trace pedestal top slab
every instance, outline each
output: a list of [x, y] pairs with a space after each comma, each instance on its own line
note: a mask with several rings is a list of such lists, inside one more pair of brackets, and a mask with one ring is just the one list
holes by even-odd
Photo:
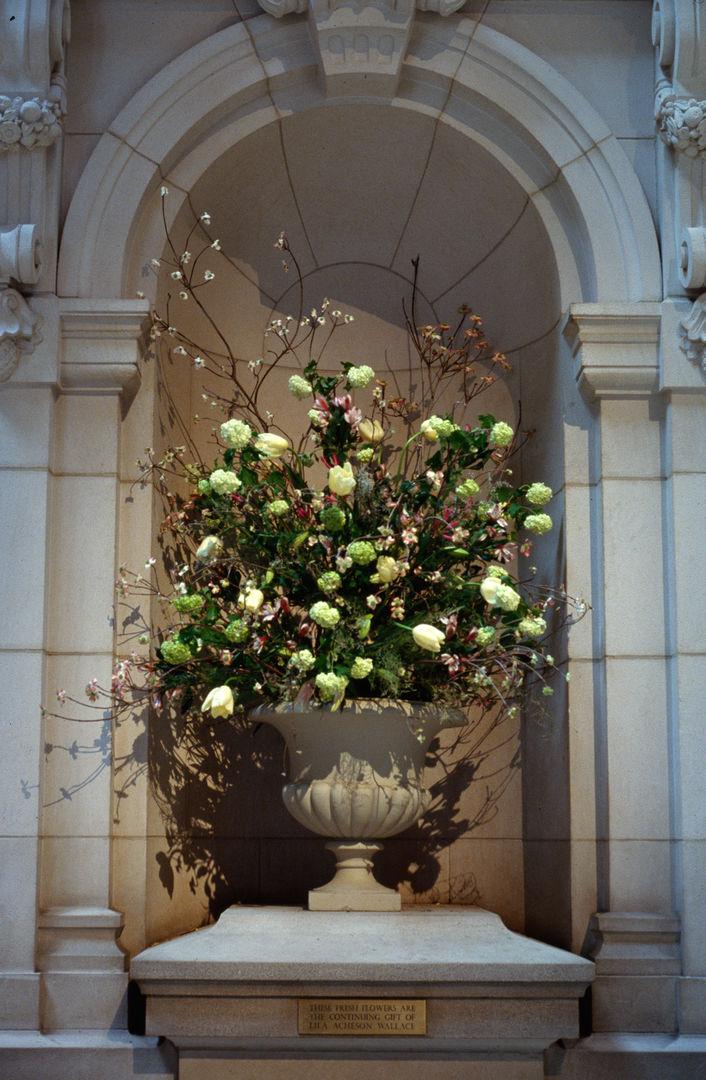
[[227, 910], [214, 925], [148, 948], [132, 960], [131, 975], [141, 983], [159, 981], [333, 982], [516, 983], [589, 983], [593, 977], [593, 964], [583, 958], [510, 931], [497, 915], [476, 907], [418, 907], [399, 912], [313, 912], [291, 907], [233, 907]]

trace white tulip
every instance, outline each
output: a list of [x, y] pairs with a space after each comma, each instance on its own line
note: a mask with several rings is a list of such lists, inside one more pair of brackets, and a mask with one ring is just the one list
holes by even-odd
[[239, 595], [239, 603], [249, 614], [256, 614], [261, 607], [264, 601], [264, 593], [260, 590], [255, 588], [251, 588]]
[[420, 647], [428, 651], [436, 653], [440, 652], [441, 645], [445, 640], [446, 636], [444, 632], [429, 624], [419, 624], [413, 628], [412, 632], [415, 643]]
[[288, 440], [281, 436], [268, 432], [257, 434], [255, 441], [256, 448], [270, 458], [277, 458], [281, 456], [291, 448]]
[[219, 537], [212, 535], [208, 535], [202, 540], [196, 551], [196, 558], [200, 561], [205, 563], [213, 561], [219, 557], [223, 549], [223, 544]]
[[489, 604], [494, 604], [498, 588], [501, 583], [499, 579], [491, 576], [484, 579], [480, 586], [480, 592], [484, 600]]
[[377, 444], [383, 441], [385, 434], [381, 423], [377, 420], [365, 419], [359, 423], [357, 431], [362, 441], [373, 444]]
[[212, 689], [203, 702], [201, 709], [202, 713], [210, 711], [213, 718], [225, 718], [233, 714], [234, 708], [234, 700], [231, 688], [227, 686], [221, 686]]
[[356, 486], [356, 482], [350, 462], [346, 462], [344, 466], [334, 466], [329, 470], [327, 486], [331, 492], [340, 496], [346, 496], [352, 493]]

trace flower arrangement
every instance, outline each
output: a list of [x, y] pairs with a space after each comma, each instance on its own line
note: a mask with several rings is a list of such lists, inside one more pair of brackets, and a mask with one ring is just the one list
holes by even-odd
[[[222, 249], [206, 212], [196, 222], [182, 252], [167, 233], [169, 254], [152, 265], [172, 283], [164, 313], [152, 314], [152, 356], [162, 371], [164, 353], [218, 380], [223, 392], [209, 391], [212, 409], [220, 409], [213, 458], [205, 462], [192, 442], [145, 456], [140, 483], [152, 482], [167, 506], [161, 530], [170, 585], [158, 580], [155, 557], [146, 561], [147, 574], [121, 569], [116, 592], [132, 610], [109, 688], [90, 681], [85, 695], [103, 723], [109, 714], [115, 726], [149, 705], [175, 723], [175, 746], [183, 744], [197, 761], [203, 725], [244, 722], [255, 705], [293, 702], [337, 711], [346, 700], [379, 698], [434, 702], [468, 710], [476, 717], [471, 757], [478, 752], [480, 718], [490, 718], [491, 727], [515, 717], [529, 688], [549, 697], [557, 667], [546, 647], [552, 633], [572, 615], [581, 616], [587, 606], [562, 592], [533, 584], [534, 567], [518, 570], [531, 555], [534, 538], [553, 528], [546, 508], [554, 494], [543, 481], [515, 484], [510, 462], [522, 440], [507, 422], [485, 413], [469, 423], [469, 405], [509, 367], [505, 357], [489, 348], [480, 318], [464, 306], [454, 325], [417, 325], [416, 260], [410, 311], [403, 305], [410, 343], [419, 363], [420, 402], [391, 394], [372, 361], [332, 364], [327, 354], [354, 318], [324, 300], [318, 309], [304, 311], [303, 277], [284, 233], [276, 241], [286, 270], [294, 266], [299, 288], [299, 314], [271, 320], [265, 331], [265, 358], [239, 359], [206, 306], [203, 291], [216, 276], [201, 260]], [[287, 380], [298, 434], [282, 429], [261, 400], [270, 373], [285, 358], [297, 371]], [[186, 300], [203, 312], [219, 347], [199, 345], [179, 329], [173, 308]], [[116, 774], [133, 769], [115, 792], [119, 801], [145, 769], [133, 752], [117, 760]], [[196, 234], [204, 241], [194, 256], [189, 249]], [[59, 690], [59, 703], [80, 701]], [[153, 605], [150, 617], [140, 610], [144, 599]], [[124, 649], [136, 637], [140, 648]], [[439, 403], [452, 397], [450, 411]]]
[[[503, 356], [489, 350], [479, 317], [462, 308], [457, 325], [416, 326], [416, 282], [406, 326], [420, 365], [425, 407], [401, 397], [388, 398], [386, 383], [367, 362], [323, 367], [324, 350], [353, 319], [324, 301], [319, 308], [304, 313], [302, 277], [284, 233], [276, 245], [299, 275], [300, 315], [272, 320], [266, 330], [267, 358], [243, 364], [220, 335], [228, 354], [209, 352], [179, 333], [170, 316], [154, 316], [152, 338], [229, 384], [212, 402], [224, 411], [213, 462], [188, 461], [184, 446], [140, 464], [156, 478], [170, 508], [164, 525], [186, 557], [167, 595], [141, 576], [121, 575], [119, 590], [152, 593], [168, 603], [167, 625], [150, 632], [151, 657], [120, 664], [112, 689], [124, 701], [139, 669], [155, 702], [178, 702], [181, 713], [243, 718], [256, 703], [315, 702], [336, 710], [346, 699], [379, 697], [445, 702], [514, 714], [529, 677], [549, 695], [553, 658], [542, 648], [559, 595], [535, 589], [512, 570], [517, 557], [530, 555], [533, 537], [551, 530], [551, 489], [541, 481], [516, 486], [508, 463], [519, 441], [510, 424], [486, 414], [464, 423], [468, 404], [509, 366]], [[260, 403], [263, 384], [284, 356], [300, 364], [287, 383], [294, 403], [301, 403], [303, 435], [296, 441]], [[178, 283], [180, 299], [199, 299], [197, 290], [215, 274], [197, 275], [190, 253], [171, 248], [172, 259], [154, 261]], [[437, 411], [435, 404], [452, 383], [458, 396], [452, 412]], [[179, 475], [188, 487], [181, 496], [168, 476]], [[211, 216], [203, 214], [198, 225], [206, 232]], [[355, 398], [367, 391], [367, 408]], [[203, 247], [221, 250], [218, 239]]]

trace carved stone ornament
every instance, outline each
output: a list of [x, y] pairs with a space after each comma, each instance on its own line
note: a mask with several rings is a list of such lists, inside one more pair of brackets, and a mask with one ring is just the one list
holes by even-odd
[[680, 335], [680, 348], [690, 361], [700, 365], [706, 372], [706, 293], [702, 293], [694, 302], [688, 315], [681, 321], [679, 329]]
[[665, 143], [673, 149], [691, 158], [706, 156], [706, 101], [677, 96], [670, 84], [663, 84], [658, 87], [656, 95], [655, 114], [659, 134]]
[[327, 96], [393, 97], [397, 90], [402, 64], [411, 34], [416, 10], [433, 11], [444, 17], [458, 11], [466, 0], [259, 0], [260, 7], [275, 18], [308, 12], [310, 33]]
[[0, 153], [37, 149], [51, 146], [63, 133], [62, 123], [64, 115], [63, 93], [59, 83], [52, 85], [52, 100], [41, 100], [37, 97], [12, 97], [0, 95]]
[[[309, 0], [258, 0], [260, 7], [267, 13], [277, 18], [290, 14], [304, 14], [310, 6]], [[421, 11], [434, 11], [445, 17], [459, 10], [467, 0], [416, 0], [416, 8]], [[393, 13], [397, 5], [392, 3], [385, 5], [354, 3], [341, 3], [334, 0], [327, 0], [326, 6], [330, 12], [346, 7], [361, 11], [364, 7], [371, 6], [377, 7], [388, 6]]]
[[21, 354], [32, 352], [35, 346], [41, 339], [38, 330], [40, 318], [29, 306], [21, 294], [12, 287], [0, 288], [0, 383], [9, 379], [17, 367]]

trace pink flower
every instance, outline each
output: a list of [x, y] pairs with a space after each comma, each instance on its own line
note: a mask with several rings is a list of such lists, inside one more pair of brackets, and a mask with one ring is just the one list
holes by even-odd
[[440, 657], [441, 662], [445, 664], [451, 676], [457, 675], [461, 668], [461, 662], [459, 657], [454, 654], [442, 653]]

